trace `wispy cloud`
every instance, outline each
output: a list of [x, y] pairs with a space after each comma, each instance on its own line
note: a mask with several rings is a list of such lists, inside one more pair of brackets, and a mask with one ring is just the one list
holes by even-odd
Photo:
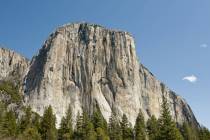
[[192, 83], [195, 83], [197, 81], [197, 77], [193, 75], [189, 76], [182, 77], [184, 78], [181, 80], [186, 80]]
[[208, 46], [208, 45], [204, 43], [205, 44], [201, 44], [200, 47], [203, 48], [207, 48]]

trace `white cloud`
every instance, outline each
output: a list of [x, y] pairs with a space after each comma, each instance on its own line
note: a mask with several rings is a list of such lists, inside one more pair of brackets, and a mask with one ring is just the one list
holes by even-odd
[[186, 80], [192, 83], [195, 83], [197, 81], [197, 77], [193, 75], [189, 76], [182, 77], [184, 78], [181, 80]]
[[204, 43], [205, 44], [201, 44], [200, 47], [203, 48], [207, 48], [208, 46], [208, 45]]

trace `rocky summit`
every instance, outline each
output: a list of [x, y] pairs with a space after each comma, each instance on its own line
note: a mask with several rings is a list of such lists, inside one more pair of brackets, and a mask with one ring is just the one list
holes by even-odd
[[[50, 35], [37, 55], [32, 58], [30, 66], [28, 66], [28, 62], [13, 53], [5, 54], [0, 51], [1, 73], [0, 77], [1, 79], [10, 75], [14, 69], [20, 69], [20, 75], [24, 75], [24, 99], [26, 104], [30, 105], [34, 111], [42, 115], [46, 106], [51, 105], [57, 118], [58, 124], [62, 116], [64, 116], [69, 104], [71, 105], [74, 119], [76, 118], [77, 113], [83, 109], [91, 114], [95, 107], [99, 107], [107, 122], [113, 110], [120, 118], [124, 113], [133, 126], [137, 115], [141, 110], [146, 120], [154, 114], [157, 118], [160, 116], [162, 99], [163, 94], [167, 98], [170, 108], [171, 114], [174, 120], [180, 124], [185, 121], [190, 122], [198, 126], [196, 119], [189, 106], [184, 99], [177, 95], [161, 82], [146, 68], [140, 63], [135, 50], [135, 43], [133, 37], [127, 32], [107, 29], [98, 25], [85, 23], [74, 23], [62, 26]], [[17, 59], [10, 59], [15, 57]]]

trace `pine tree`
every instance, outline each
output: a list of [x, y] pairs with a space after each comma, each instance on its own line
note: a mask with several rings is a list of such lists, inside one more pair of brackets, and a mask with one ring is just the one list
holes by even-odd
[[77, 140], [96, 140], [96, 132], [94, 130], [94, 126], [92, 122], [91, 123], [90, 119], [85, 111], [83, 111], [82, 115], [78, 115], [80, 114], [78, 112], [77, 119], [76, 128], [74, 138]]
[[88, 115], [85, 111], [83, 111], [82, 118], [83, 123], [82, 124], [83, 134], [82, 132], [83, 136], [81, 136], [87, 140], [95, 140], [96, 138], [96, 132], [94, 131], [94, 127], [91, 121], [90, 120], [89, 116]]
[[40, 134], [41, 132], [41, 123], [40, 125], [41, 121], [40, 123], [41, 117], [36, 113], [34, 113], [34, 118], [32, 118], [32, 121], [33, 127], [37, 129]]
[[84, 128], [85, 133], [83, 134], [86, 134], [82, 137], [86, 138], [83, 140], [97, 140], [97, 135], [95, 131], [94, 132], [94, 127], [91, 121], [87, 120], [88, 121], [84, 123], [85, 127], [84, 125], [85, 130]]
[[69, 107], [66, 113], [66, 116], [62, 118], [59, 130], [58, 131], [58, 139], [61, 140], [71, 140], [72, 138], [73, 133], [72, 122], [72, 114], [71, 107], [69, 104]]
[[210, 132], [207, 128], [203, 127], [201, 127], [199, 131], [199, 139], [202, 140], [210, 140]]
[[182, 133], [185, 140], [198, 140], [199, 139], [198, 134], [197, 128], [193, 127], [194, 126], [188, 123], [184, 122], [182, 128]]
[[0, 138], [4, 136], [3, 130], [4, 128], [3, 127], [5, 115], [6, 111], [5, 104], [0, 101], [0, 113], [1, 111], [0, 116]]
[[96, 108], [93, 113], [92, 118], [92, 122], [94, 126], [95, 132], [96, 130], [97, 138], [99, 140], [107, 140], [108, 138], [107, 125], [106, 121], [101, 113], [100, 109], [98, 108], [100, 107], [96, 107]]
[[0, 137], [16, 137], [17, 133], [17, 126], [15, 114], [11, 111], [7, 112], [6, 112], [1, 121], [0, 129], [0, 133], [3, 135]]
[[191, 129], [189, 125], [185, 122], [184, 121], [182, 128], [183, 138], [186, 140], [192, 140], [191, 135], [192, 131], [191, 133]]
[[135, 128], [135, 139], [138, 140], [146, 140], [146, 130], [145, 123], [143, 115], [141, 111], [139, 111], [139, 113], [136, 119]]
[[20, 122], [18, 127], [19, 129], [19, 133], [20, 133], [18, 137], [20, 138], [18, 139], [25, 140], [32, 140], [30, 139], [36, 140], [40, 140], [41, 138], [41, 136], [38, 131], [40, 127], [38, 125], [37, 127], [37, 122], [35, 121], [38, 121], [36, 117], [37, 117], [37, 113], [34, 118], [33, 120], [32, 117], [32, 112], [30, 107], [27, 107], [25, 110], [25, 114], [20, 120]]
[[0, 101], [0, 113], [1, 111], [0, 116], [0, 123], [3, 118], [5, 114], [6, 110], [5, 104], [4, 103]]
[[52, 107], [50, 105], [49, 107], [45, 109], [43, 117], [41, 123], [41, 135], [42, 139], [47, 140], [56, 140], [57, 138], [57, 132], [55, 124], [56, 122], [56, 118], [54, 114], [53, 113]]
[[100, 107], [96, 107], [96, 108], [93, 113], [92, 117], [92, 121], [94, 125], [95, 129], [100, 127], [101, 128], [105, 131], [107, 132], [107, 125], [106, 121], [103, 116], [99, 108]]
[[32, 120], [31, 114], [32, 116], [31, 108], [29, 107], [28, 106], [25, 110], [25, 115], [23, 116], [22, 117], [19, 124], [19, 129], [20, 133], [23, 133], [25, 129], [26, 129], [32, 126], [32, 122], [31, 118]]
[[163, 102], [162, 100], [162, 110], [161, 115], [159, 119], [159, 131], [160, 129], [159, 133], [158, 138], [160, 140], [183, 140], [183, 138], [180, 132], [177, 128], [175, 123], [172, 119], [167, 101], [167, 100], [164, 95], [162, 98]]
[[120, 127], [119, 122], [114, 111], [113, 111], [109, 119], [109, 125], [108, 129], [109, 135], [110, 140], [122, 140], [122, 134], [120, 130]]
[[26, 128], [24, 131], [19, 137], [20, 140], [41, 140], [41, 135], [39, 134], [37, 129], [33, 127], [28, 127], [30, 128]]
[[156, 140], [158, 136], [159, 131], [158, 128], [158, 122], [154, 115], [153, 114], [149, 120], [148, 118], [147, 125], [147, 131], [149, 139], [150, 140]]
[[124, 114], [123, 114], [121, 123], [119, 124], [121, 124], [122, 138], [124, 140], [132, 140], [133, 138], [133, 134], [132, 130], [131, 125], [128, 121], [127, 116]]
[[83, 122], [82, 118], [84, 118], [80, 115], [79, 111], [77, 115], [75, 130], [74, 133], [74, 137], [73, 135], [74, 139], [79, 140], [82, 136], [83, 131], [82, 133], [83, 130]]
[[98, 127], [97, 129], [96, 127], [97, 140], [109, 140], [109, 138], [107, 134], [106, 134], [102, 128]]

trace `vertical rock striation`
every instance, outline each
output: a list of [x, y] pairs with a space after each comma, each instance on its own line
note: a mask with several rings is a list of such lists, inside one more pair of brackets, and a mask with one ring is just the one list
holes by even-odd
[[19, 85], [21, 89], [20, 90], [22, 89], [22, 85], [24, 82], [24, 78], [27, 72], [29, 64], [29, 60], [28, 60], [24, 57], [17, 53], [14, 53], [16, 52], [4, 48], [0, 48], [0, 81], [10, 81], [14, 83]]
[[99, 108], [107, 121], [113, 109], [117, 113], [119, 117], [125, 113], [132, 124], [134, 125], [139, 110], [142, 111], [146, 119], [153, 115], [159, 118], [161, 109], [162, 95], [165, 94], [169, 102], [172, 115], [175, 120], [180, 123], [184, 121], [188, 121], [198, 125], [198, 124], [190, 108], [186, 102], [154, 77], [145, 67], [138, 62], [137, 56], [135, 50], [135, 44], [133, 38], [129, 33], [125, 32], [107, 29], [98, 25], [83, 23], [75, 23], [59, 27], [46, 41], [40, 50], [38, 55], [33, 58], [29, 71], [26, 77], [25, 96], [26, 102], [38, 113], [43, 114], [44, 108], [49, 105], [52, 106], [59, 121], [64, 114], [69, 104], [72, 106], [74, 117], [76, 116], [77, 112], [82, 110], [82, 108], [91, 113], [96, 105], [100, 107]]

